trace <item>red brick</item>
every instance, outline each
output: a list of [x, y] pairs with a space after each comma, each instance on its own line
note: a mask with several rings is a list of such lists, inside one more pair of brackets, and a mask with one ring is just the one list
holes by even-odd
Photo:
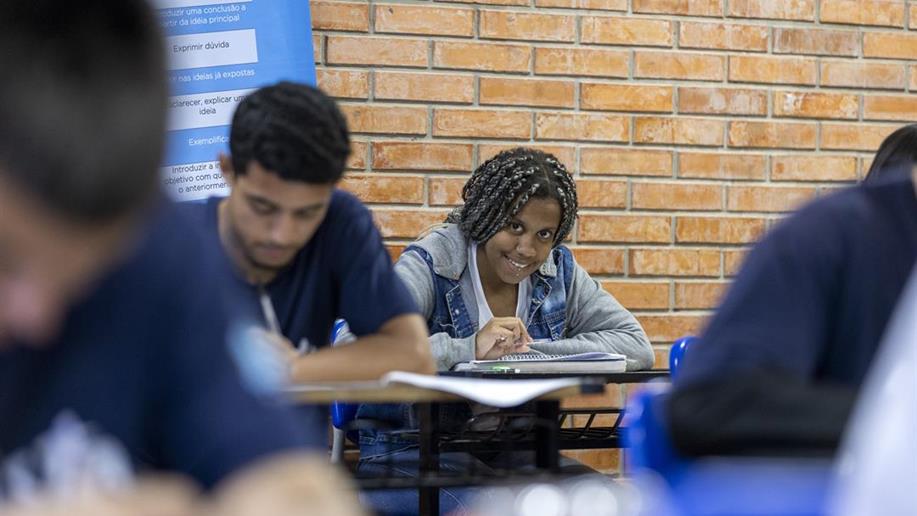
[[[576, 151], [575, 147], [558, 145], [547, 145], [539, 143], [537, 144], [524, 144], [529, 146], [534, 147], [542, 151], [553, 155], [573, 173], [575, 169], [575, 155]], [[502, 151], [519, 147], [521, 144], [482, 144], [478, 145], [478, 165]]]
[[450, 205], [451, 206], [462, 204], [462, 189], [468, 179], [463, 177], [458, 178], [430, 177], [429, 180], [429, 205], [434, 206]]
[[[863, 38], [863, 55], [867, 57], [894, 58], [908, 60], [913, 60], [917, 54], [917, 34], [911, 34], [879, 32], [865, 32]], [[915, 23], [912, 19], [911, 24]]]
[[623, 181], [597, 180], [578, 179], [576, 182], [577, 188], [577, 195], [580, 208], [625, 208], [627, 197], [627, 183]]
[[396, 262], [399, 258], [403, 252], [406, 246], [401, 244], [386, 244], [385, 246], [390, 258], [391, 262]]
[[642, 84], [617, 84], [595, 83], [583, 83], [581, 87], [580, 102], [582, 109], [593, 110], [625, 111], [638, 112], [671, 112], [673, 108], [673, 88], [669, 86], [658, 86]]
[[648, 183], [634, 182], [632, 186], [632, 209], [669, 210], [721, 210], [723, 206], [723, 194], [721, 185], [697, 184], [661, 183]]
[[575, 261], [584, 269], [591, 274], [623, 274], [625, 270], [624, 265], [624, 259], [625, 253], [622, 249], [597, 248], [578, 246], [573, 249]]
[[581, 42], [586, 43], [644, 46], [673, 46], [673, 27], [672, 22], [660, 20], [622, 17], [583, 16], [581, 22]]
[[729, 138], [728, 142], [730, 147], [755, 148], [804, 148], [814, 149], [816, 142], [816, 125], [807, 123], [748, 122], [744, 121], [734, 121], [729, 124]]
[[629, 138], [630, 126], [628, 117], [606, 114], [572, 114], [536, 113], [536, 139], [543, 139], [585, 141], [606, 141], [627, 142]]
[[424, 200], [424, 180], [423, 176], [387, 175], [373, 173], [371, 174], [349, 174], [341, 181], [341, 188], [350, 192], [366, 203], [389, 203], [412, 204], [422, 204]]
[[415, 239], [419, 234], [433, 225], [442, 223], [449, 211], [445, 210], [430, 210], [377, 208], [372, 210], [375, 222], [384, 238], [402, 238]]
[[917, 66], [913, 65], [909, 67], [910, 81], [909, 88], [912, 93], [917, 91]]
[[679, 38], [679, 47], [684, 48], [693, 48], [723, 50], [735, 50], [765, 52], [768, 50], [769, 32], [767, 26], [694, 22], [684, 21], [680, 23]]
[[859, 52], [859, 35], [857, 31], [837, 30], [819, 30], [795, 28], [774, 28], [774, 53], [849, 56], [856, 56]]
[[346, 2], [330, 2], [313, 0], [309, 3], [313, 30], [326, 30], [368, 32], [369, 28], [369, 9], [367, 4]]
[[903, 27], [904, 19], [904, 2], [900, 0], [821, 0], [820, 13], [820, 21], [824, 23], [835, 23], [855, 25], [871, 25]]
[[587, 48], [572, 48], [538, 47], [535, 51], [535, 57], [534, 70], [536, 74], [547, 75], [616, 77], [627, 78], [629, 71], [629, 52], [625, 51]]
[[690, 335], [698, 335], [706, 322], [706, 317], [699, 315], [640, 315], [639, 319], [650, 340], [654, 342], [673, 342], [679, 338]]
[[736, 115], [763, 116], [767, 114], [767, 94], [765, 90], [709, 87], [680, 87], [679, 92], [679, 102], [678, 109], [680, 113]]
[[603, 147], [581, 147], [580, 172], [584, 174], [651, 176], [672, 176], [673, 153], [669, 151], [612, 148], [603, 146]]
[[384, 141], [373, 141], [372, 146], [373, 161], [372, 165], [373, 169], [382, 170], [388, 169], [397, 170], [452, 171], [470, 171], [472, 167], [472, 144], [449, 143]]
[[649, 282], [619, 281], [601, 281], [602, 288], [608, 292], [620, 302], [627, 310], [640, 310], [669, 309], [669, 282]]
[[723, 0], [633, 0], [633, 11], [636, 13], [669, 14], [697, 16], [708, 16], [719, 17], [723, 15]]
[[905, 96], [864, 96], [864, 119], [873, 120], [890, 120], [912, 122], [917, 120], [917, 93]]
[[853, 181], [857, 179], [857, 156], [805, 155], [773, 156], [771, 179], [775, 181]]
[[620, 473], [622, 468], [622, 461], [623, 449], [595, 449], [587, 450], [564, 450], [560, 452], [561, 455], [571, 458], [600, 473], [608, 475], [613, 474]]
[[348, 105], [339, 106], [348, 121], [348, 126], [351, 132], [358, 133], [401, 134], [427, 134], [427, 109], [423, 107], [402, 107], [371, 105]]
[[576, 34], [576, 20], [575, 16], [527, 13], [511, 11], [495, 11], [485, 10], [480, 12], [479, 32], [481, 38], [500, 39], [512, 39], [530, 41], [563, 41], [570, 42], [574, 41]]
[[766, 157], [762, 155], [751, 154], [687, 153], [682, 151], [679, 156], [678, 177], [733, 180], [745, 180], [762, 179], [766, 177], [767, 164]]
[[535, 0], [535, 7], [562, 8], [602, 10], [623, 11], [627, 11], [627, 0]]
[[575, 86], [572, 81], [505, 78], [499, 77], [481, 77], [479, 88], [479, 104], [549, 107], [564, 107], [571, 108], [575, 106]]
[[648, 51], [635, 51], [635, 78], [662, 78], [671, 79], [721, 81], [725, 75], [725, 57], [717, 55], [695, 54], [677, 54], [670, 52]]
[[368, 150], [368, 146], [367, 142], [361, 141], [351, 141], [351, 153], [348, 159], [346, 166], [349, 169], [365, 169], [367, 162], [366, 156]]
[[728, 282], [676, 282], [675, 287], [675, 309], [693, 309], [697, 310], [712, 309], [717, 307], [729, 284]]
[[826, 124], [822, 124], [820, 145], [822, 149], [845, 150], [875, 151], [886, 137], [900, 126], [896, 125], [844, 124]]
[[766, 219], [761, 218], [735, 217], [677, 217], [676, 222], [676, 243], [725, 244], [742, 244], [755, 242], [766, 229]]
[[790, 57], [752, 56], [730, 56], [728, 79], [732, 82], [744, 82], [774, 84], [790, 84], [815, 85], [817, 72], [817, 61], [813, 58]]
[[482, 43], [443, 41], [434, 41], [433, 66], [439, 68], [445, 68], [475, 70], [499, 72], [529, 72], [532, 62], [532, 49], [527, 45]]
[[355, 64], [379, 66], [384, 65], [411, 67], [426, 67], [428, 63], [428, 41], [421, 39], [398, 39], [389, 37], [343, 36], [328, 36], [327, 41], [327, 62], [333, 64]]
[[530, 5], [530, 0], [435, 0], [438, 2], [465, 3], [487, 5], [501, 5], [522, 6], [526, 6]]
[[464, 36], [471, 37], [474, 33], [474, 10], [465, 8], [449, 8], [399, 4], [375, 4], [375, 33], [401, 33], [443, 36]]
[[459, 75], [435, 73], [418, 73], [377, 70], [375, 74], [374, 89], [374, 99], [466, 103], [471, 103], [474, 99], [474, 79], [472, 75]]
[[715, 277], [720, 275], [720, 254], [719, 250], [703, 249], [665, 248], [661, 249], [655, 248], [653, 249], [631, 249], [629, 254], [630, 274], [641, 276], [700, 276]]
[[729, 0], [728, 15], [734, 17], [813, 21], [815, 17], [815, 0]]
[[642, 243], [646, 242], [661, 243], [669, 243], [671, 239], [671, 219], [667, 216], [645, 216], [610, 214], [606, 215], [580, 214], [578, 225], [578, 242], [625, 242]]
[[839, 60], [835, 61], [823, 60], [821, 64], [821, 86], [846, 87], [861, 89], [903, 89], [905, 85], [905, 67], [900, 64], [892, 64]]
[[433, 136], [479, 137], [528, 139], [531, 135], [531, 114], [523, 111], [468, 109], [435, 109], [433, 121]]
[[774, 91], [774, 115], [780, 117], [847, 119], [857, 119], [859, 114], [859, 96], [852, 94], [822, 93], [802, 91]]
[[748, 251], [744, 249], [737, 250], [724, 250], [723, 254], [724, 260], [724, 275], [728, 277], [737, 275], [740, 270]]
[[813, 187], [754, 186], [728, 186], [727, 206], [730, 211], [781, 212], [793, 211], [802, 204], [815, 196], [817, 190]]
[[368, 98], [369, 92], [369, 73], [362, 71], [356, 71], [332, 69], [317, 69], [316, 76], [318, 87], [331, 96], [341, 98], [357, 98], [364, 99]]
[[723, 144], [723, 122], [715, 120], [692, 118], [635, 117], [635, 142], [644, 143], [698, 145], [706, 145], [719, 146]]

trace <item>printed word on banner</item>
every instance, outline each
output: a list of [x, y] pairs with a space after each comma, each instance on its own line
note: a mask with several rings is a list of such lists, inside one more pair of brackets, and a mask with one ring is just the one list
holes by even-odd
[[153, 0], [165, 33], [171, 95], [169, 100], [166, 151], [161, 174], [166, 191], [176, 200], [189, 201], [228, 194], [228, 187], [222, 177], [217, 157], [221, 153], [228, 153], [229, 127], [236, 106], [247, 94], [261, 86], [283, 80], [315, 84], [315, 71], [308, 0], [243, 0], [232, 2], [212, 0]]

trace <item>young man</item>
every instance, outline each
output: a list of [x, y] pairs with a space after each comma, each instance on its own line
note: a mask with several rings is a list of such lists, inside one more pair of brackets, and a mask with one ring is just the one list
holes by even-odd
[[213, 270], [218, 262], [200, 243], [200, 234], [159, 197], [157, 186], [167, 92], [158, 22], [141, 0], [61, 2], [54, 0], [8, 0], [0, 17], [0, 65], [7, 77], [0, 84], [0, 381], [0, 504], [55, 490], [68, 494], [92, 484], [124, 486], [138, 467], [182, 472], [208, 487], [257, 459], [299, 448], [304, 439], [292, 415], [251, 395], [242, 385], [225, 343], [230, 334], [219, 278]]
[[[368, 210], [352, 195], [336, 189], [351, 148], [345, 120], [333, 101], [317, 89], [304, 85], [284, 82], [255, 91], [241, 102], [234, 115], [230, 137], [230, 156], [221, 155], [220, 163], [232, 193], [224, 199], [212, 198], [197, 208], [211, 234], [210, 243], [223, 251], [237, 273], [238, 280], [263, 312], [266, 327], [279, 337], [290, 362], [292, 380], [373, 380], [392, 370], [434, 373], [425, 324], [393, 268]], [[328, 346], [334, 319], [345, 318], [357, 340], [351, 344], [333, 349]], [[295, 350], [318, 349], [315, 353], [301, 354]]]
[[836, 449], [863, 379], [871, 364], [896, 303], [917, 259], [917, 200], [911, 163], [905, 169], [883, 171], [898, 179], [857, 186], [815, 201], [784, 221], [755, 247], [703, 336], [688, 352], [668, 401], [668, 420], [674, 442], [683, 453], [694, 455], [720, 454], [773, 455], [832, 455]]

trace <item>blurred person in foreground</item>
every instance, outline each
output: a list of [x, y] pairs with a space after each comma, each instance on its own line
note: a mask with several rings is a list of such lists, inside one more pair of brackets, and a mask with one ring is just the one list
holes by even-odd
[[889, 179], [856, 186], [814, 201], [778, 225], [756, 245], [699, 341], [688, 351], [667, 403], [668, 426], [676, 448], [686, 455], [723, 455], [830, 456], [835, 453], [858, 393], [900, 295], [917, 259], [917, 196], [915, 192], [913, 163], [892, 163], [880, 172]]
[[[207, 490], [231, 475], [244, 475], [248, 466], [258, 461], [257, 475], [271, 475], [273, 482], [257, 481], [249, 497], [287, 496], [295, 475], [323, 478], [327, 472], [300, 452], [304, 440], [293, 417], [273, 401], [246, 390], [225, 343], [231, 335], [228, 302], [215, 263], [194, 228], [159, 195], [157, 168], [162, 146], [167, 92], [158, 23], [149, 8], [139, 0], [64, 2], [49, 0], [9, 0], [0, 19], [0, 65], [6, 78], [0, 85], [0, 423], [0, 506], [28, 506], [30, 500], [72, 495], [89, 489], [130, 490], [136, 471], [174, 471]], [[280, 475], [271, 465], [275, 459], [285, 461]], [[299, 508], [310, 506], [306, 489]]]

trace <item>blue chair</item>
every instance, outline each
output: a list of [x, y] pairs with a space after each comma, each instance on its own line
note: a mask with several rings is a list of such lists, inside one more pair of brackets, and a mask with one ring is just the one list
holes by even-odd
[[694, 345], [698, 338], [694, 336], [684, 336], [674, 342], [670, 350], [669, 361], [670, 376], [673, 378], [678, 374], [679, 367], [683, 361], [688, 349]]
[[[333, 429], [333, 438], [331, 456], [331, 463], [340, 463], [343, 458], [344, 442], [346, 435], [346, 428], [355, 418], [359, 404], [337, 402], [333, 402], [330, 409]], [[350, 342], [355, 339], [344, 320], [339, 318], [334, 324], [331, 335], [332, 346]]]
[[[705, 515], [756, 516], [763, 515], [822, 516], [828, 482], [831, 477], [830, 463], [807, 460], [788, 462], [780, 459], [745, 457], [715, 457], [695, 459], [681, 456], [675, 448], [662, 414], [669, 388], [666, 384], [648, 384], [646, 388], [631, 396], [628, 401], [624, 434], [625, 443], [628, 448], [627, 472], [634, 478], [645, 477], [648, 471], [663, 479], [667, 489], [665, 496], [671, 500], [671, 511], [664, 513], [680, 516]], [[697, 339], [689, 336], [678, 340], [673, 345], [670, 356], [671, 376], [676, 376], [685, 354]]]

